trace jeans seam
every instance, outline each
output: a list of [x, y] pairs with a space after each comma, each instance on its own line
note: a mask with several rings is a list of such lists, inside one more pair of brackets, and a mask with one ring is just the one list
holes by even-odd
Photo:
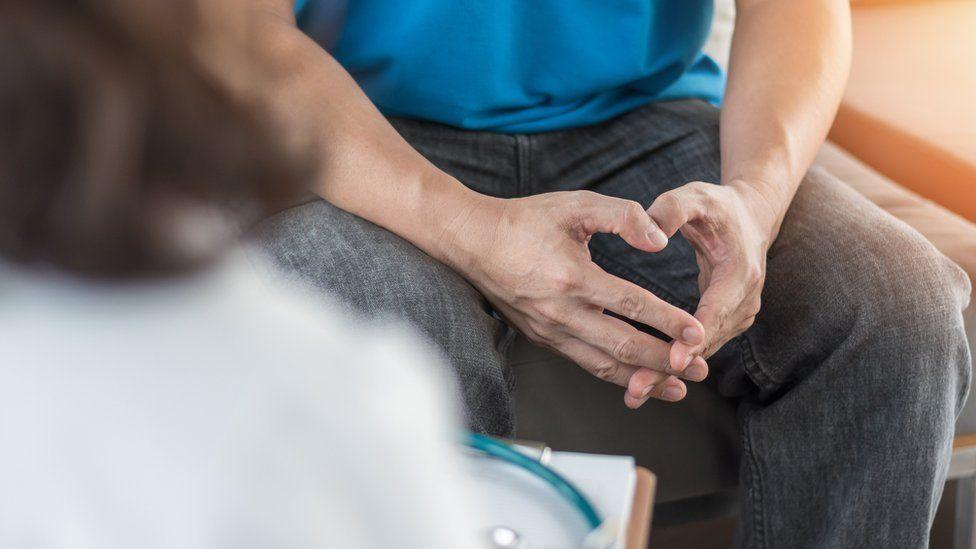
[[753, 347], [746, 334], [739, 338], [738, 345], [743, 366], [743, 369], [756, 386], [763, 392], [774, 392], [780, 383], [777, 381], [764, 370], [756, 357]]
[[677, 307], [684, 309], [690, 313], [694, 313], [694, 306], [678, 298], [671, 292], [667, 290], [638, 273], [611, 259], [607, 256], [599, 252], [591, 250], [591, 257], [606, 265], [605, 270], [613, 274], [631, 281], [649, 290], [660, 298]]
[[743, 430], [742, 439], [743, 449], [752, 479], [748, 489], [751, 508], [751, 516], [754, 535], [755, 547], [760, 548], [766, 547], [765, 524], [762, 505], [763, 489], [758, 460], [755, 454], [751, 432], [752, 415], [754, 411], [749, 410], [743, 417]]

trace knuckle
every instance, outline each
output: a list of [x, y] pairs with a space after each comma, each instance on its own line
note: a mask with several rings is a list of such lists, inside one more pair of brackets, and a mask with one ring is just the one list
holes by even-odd
[[578, 289], [580, 285], [580, 277], [575, 273], [569, 270], [558, 270], [550, 273], [550, 282], [554, 290], [561, 293], [568, 292]]
[[586, 190], [572, 191], [571, 198], [575, 206], [579, 207], [589, 205], [595, 202], [600, 195], [592, 191]]
[[640, 222], [646, 215], [644, 208], [638, 202], [629, 200], [625, 201], [624, 212], [625, 219], [630, 222]]
[[613, 354], [616, 359], [624, 363], [635, 364], [640, 356], [640, 350], [638, 341], [632, 337], [628, 337], [621, 340], [615, 346]]
[[591, 371], [594, 376], [604, 381], [614, 381], [618, 375], [620, 368], [620, 364], [612, 360], [604, 360], [593, 365]]
[[697, 195], [697, 199], [706, 212], [719, 212], [723, 205], [724, 205], [722, 201], [718, 200], [708, 189], [702, 187], [698, 189]]
[[554, 349], [558, 347], [557, 335], [557, 331], [551, 329], [545, 326], [538, 324], [532, 326], [531, 330], [531, 334], [526, 334], [529, 340], [536, 345]]
[[755, 287], [762, 283], [763, 279], [763, 270], [757, 265], [749, 265], [746, 269], [744, 276], [745, 276], [745, 280], [750, 287]]
[[669, 191], [657, 197], [651, 209], [664, 210], [671, 210], [677, 208], [679, 205], [679, 199], [673, 191]]
[[740, 331], [744, 331], [750, 328], [754, 325], [756, 317], [752, 315], [746, 318], [739, 326]]
[[550, 282], [555, 289], [560, 291], [573, 290], [580, 286], [582, 281], [582, 275], [575, 269], [565, 265], [554, 268], [550, 271], [548, 277]]
[[551, 340], [543, 336], [534, 326], [527, 325], [520, 328], [519, 331], [531, 342], [537, 345], [551, 347]]
[[552, 304], [543, 304], [535, 308], [538, 316], [542, 321], [544, 323], [548, 325], [557, 325], [562, 324], [563, 316], [562, 310]]
[[618, 305], [620, 314], [632, 319], [638, 320], [643, 316], [645, 309], [645, 305], [644, 300], [637, 295], [629, 292], [621, 297]]

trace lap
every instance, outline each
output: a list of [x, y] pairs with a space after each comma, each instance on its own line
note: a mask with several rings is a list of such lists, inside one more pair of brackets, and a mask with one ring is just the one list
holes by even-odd
[[[963, 274], [917, 232], [885, 212], [833, 176], [815, 167], [805, 176], [783, 222], [780, 233], [769, 251], [762, 309], [753, 328], [724, 347], [711, 361], [724, 393], [740, 395], [758, 386], [759, 394], [768, 396], [804, 376], [851, 333], [854, 323], [876, 322], [874, 335], [882, 345], [909, 329], [909, 323], [928, 322], [937, 325], [954, 325], [965, 285]], [[532, 152], [540, 157], [536, 191], [584, 189], [637, 201], [647, 208], [660, 194], [691, 181], [720, 182], [718, 110], [700, 101], [654, 105], [603, 125], [550, 134], [539, 139]], [[693, 312], [700, 296], [697, 262], [693, 248], [678, 234], [661, 253], [649, 254], [633, 249], [615, 235], [595, 235], [591, 242], [592, 259], [608, 272], [641, 285], [672, 304]], [[743, 364], [751, 362], [750, 381], [747, 385]]]
[[[860, 318], [916, 314], [920, 303], [905, 296], [916, 289], [911, 280], [950, 286], [955, 283], [951, 265], [921, 237], [830, 176], [815, 169], [802, 183], [769, 256], [763, 308], [753, 329], [728, 344], [712, 360], [727, 395], [758, 388], [768, 394], [802, 373], [800, 364], [813, 364], [841, 333], [841, 327]], [[400, 238], [364, 220], [319, 201], [280, 213], [261, 228], [261, 239], [275, 261], [317, 287], [335, 294], [361, 312], [401, 316], [417, 325], [443, 349], [457, 372], [465, 398], [475, 415], [491, 416], [493, 407], [509, 411], [508, 372], [498, 348], [508, 331], [490, 312], [483, 297], [461, 277]], [[720, 181], [718, 110], [700, 101], [654, 104], [604, 124], [538, 135], [512, 136], [456, 130], [425, 122], [394, 121], [401, 133], [433, 162], [480, 191], [503, 197], [562, 190], [586, 189], [650, 205], [659, 194], [693, 180]], [[679, 236], [660, 254], [638, 252], [613, 235], [596, 235], [591, 242], [592, 259], [609, 272], [643, 286], [673, 304], [693, 312], [699, 299], [698, 269], [693, 248]], [[765, 369], [753, 369], [749, 385], [743, 370], [745, 354], [753, 361], [762, 353]], [[787, 358], [776, 354], [778, 348], [811, 349], [809, 357], [795, 351]], [[895, 299], [878, 299], [879, 287], [898, 295]], [[511, 425], [503, 421], [488, 429], [510, 429]], [[940, 294], [937, 298], [951, 301], [953, 296]], [[883, 308], [894, 302], [892, 312]]]

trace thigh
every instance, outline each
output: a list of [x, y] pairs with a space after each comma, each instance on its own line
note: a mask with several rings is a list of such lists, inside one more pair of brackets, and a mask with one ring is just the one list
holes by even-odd
[[738, 341], [741, 359], [726, 372], [725, 387], [751, 387], [740, 411], [743, 440], [743, 517], [739, 533], [740, 546], [752, 546], [765, 539], [768, 546], [925, 546], [948, 466], [954, 423], [968, 387], [970, 362], [961, 315], [969, 293], [966, 276], [919, 234], [826, 173], [815, 168], [805, 177], [787, 213], [779, 235], [769, 252], [762, 307], [754, 325]]
[[513, 429], [510, 376], [504, 357], [504, 345], [508, 338], [506, 326], [491, 315], [486, 300], [458, 274], [392, 233], [323, 201], [319, 200], [281, 212], [258, 227], [255, 235], [264, 250], [281, 269], [335, 298], [357, 313], [370, 317], [391, 317], [410, 323], [435, 343], [455, 371], [470, 422], [476, 429], [497, 434], [509, 434]]

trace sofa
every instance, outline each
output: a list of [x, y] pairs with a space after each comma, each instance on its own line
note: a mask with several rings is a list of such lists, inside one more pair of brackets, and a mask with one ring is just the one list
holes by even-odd
[[[976, 1], [916, 2], [874, 2], [854, 6], [854, 62], [849, 88], [828, 141], [815, 162], [896, 217], [919, 231], [976, 280], [976, 103], [976, 39], [962, 21], [976, 21]], [[519, 438], [543, 441], [555, 449], [631, 455], [659, 476], [654, 522], [656, 528], [734, 514], [737, 504], [739, 441], [735, 405], [704, 384], [690, 388], [687, 398], [676, 405], [652, 400], [635, 412], [624, 407], [620, 388], [598, 381], [571, 363], [522, 339], [513, 344], [510, 355], [516, 379], [516, 401]], [[955, 480], [955, 547], [976, 547], [973, 518], [976, 513], [976, 399], [970, 399], [958, 421], [950, 479]], [[968, 64], [940, 67], [931, 60], [941, 55], [957, 55], [960, 48], [973, 54]], [[966, 313], [971, 348], [976, 345], [976, 295]], [[713, 35], [710, 45], [720, 61], [729, 40]], [[731, 17], [727, 3], [718, 3], [716, 27]], [[912, 78], [923, 73], [925, 83]], [[933, 82], [947, 89], [932, 90]], [[952, 70], [952, 79], [939, 73]], [[968, 102], [953, 100], [966, 95]], [[923, 37], [924, 48], [916, 43]]]

